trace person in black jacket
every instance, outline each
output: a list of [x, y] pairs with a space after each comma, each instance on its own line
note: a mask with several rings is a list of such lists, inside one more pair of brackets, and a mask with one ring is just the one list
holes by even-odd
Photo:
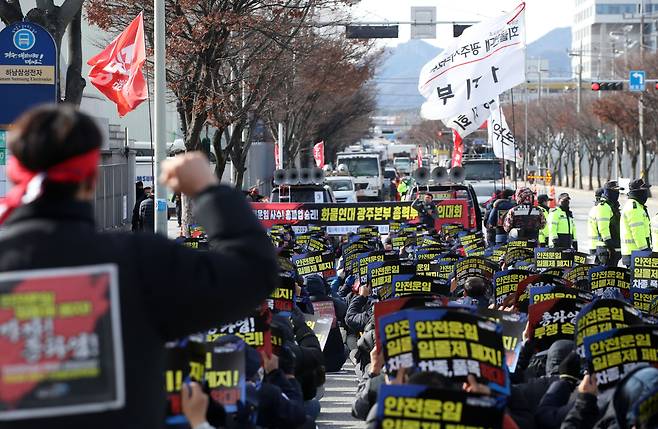
[[155, 205], [154, 194], [150, 193], [141, 203], [139, 209], [139, 222], [140, 226], [139, 231], [153, 233], [155, 232], [155, 221], [154, 217], [155, 213]]
[[132, 231], [136, 233], [139, 229], [139, 210], [141, 202], [146, 198], [146, 194], [143, 183], [142, 181], [137, 181], [135, 185], [136, 190], [135, 197], [135, 202], [133, 210], [131, 222], [132, 226]]
[[[121, 320], [120, 336], [124, 368], [115, 375], [125, 382], [125, 402], [120, 408], [43, 418], [3, 421], [3, 429], [49, 428], [54, 429], [115, 429], [119, 427], [160, 428], [164, 418], [164, 343], [243, 317], [271, 293], [277, 281], [277, 265], [270, 240], [240, 193], [220, 184], [201, 153], [186, 154], [167, 161], [161, 178], [165, 184], [194, 198], [196, 217], [207, 233], [211, 251], [201, 252], [184, 247], [159, 235], [108, 234], [96, 232], [91, 201], [94, 195], [102, 135], [92, 119], [68, 106], [46, 106], [30, 111], [15, 122], [8, 145], [15, 159], [9, 161], [8, 173], [16, 183], [3, 208], [4, 230], [0, 236], [0, 272], [33, 270], [82, 267], [110, 264], [118, 268], [118, 314]], [[25, 196], [28, 182], [32, 182], [31, 194], [32, 201]], [[68, 388], [75, 389], [82, 380], [67, 382]]]

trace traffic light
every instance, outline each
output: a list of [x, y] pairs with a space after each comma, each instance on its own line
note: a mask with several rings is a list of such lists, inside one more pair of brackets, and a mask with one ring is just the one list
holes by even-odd
[[623, 82], [592, 82], [591, 87], [592, 91], [602, 91], [606, 90], [615, 91], [623, 90]]

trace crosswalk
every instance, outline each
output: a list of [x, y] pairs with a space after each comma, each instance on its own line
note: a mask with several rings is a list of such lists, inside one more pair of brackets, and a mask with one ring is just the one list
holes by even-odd
[[331, 428], [347, 428], [362, 429], [365, 427], [365, 423], [352, 417], [351, 412], [351, 405], [355, 396], [357, 384], [353, 365], [349, 359], [348, 359], [340, 372], [327, 374], [326, 381], [324, 387], [325, 392], [321, 401], [322, 407], [322, 411], [316, 423], [320, 429]]

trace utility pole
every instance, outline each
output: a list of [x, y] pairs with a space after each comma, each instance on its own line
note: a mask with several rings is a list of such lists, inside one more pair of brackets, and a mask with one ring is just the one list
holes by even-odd
[[583, 65], [582, 67], [583, 58], [582, 41], [581, 43], [579, 53], [579, 62], [577, 76], [577, 91], [576, 96], [577, 94], [576, 109], [579, 115], [581, 108], [582, 75]]
[[524, 117], [525, 115], [524, 122], [525, 126], [524, 133], [524, 149], [523, 166], [523, 170], [525, 179], [527, 179], [528, 173], [528, 166], [529, 162], [528, 155], [529, 157], [528, 146], [528, 107], [529, 99], [528, 82], [526, 79], [525, 92], [525, 109]]
[[166, 147], [166, 83], [165, 60], [165, 7], [164, 0], [154, 0], [154, 78], [155, 82], [154, 101], [154, 107], [155, 113], [154, 117], [155, 139], [154, 151], [155, 155], [155, 164], [153, 182], [155, 189], [155, 223], [155, 232], [166, 236], [168, 232], [167, 223], [167, 198], [166, 187], [157, 182], [161, 172], [162, 162], [167, 158]]

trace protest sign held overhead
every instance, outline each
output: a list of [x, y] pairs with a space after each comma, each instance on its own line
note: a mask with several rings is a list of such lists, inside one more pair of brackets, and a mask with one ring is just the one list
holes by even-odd
[[425, 295], [449, 295], [449, 286], [447, 282], [439, 278], [431, 277], [415, 274], [400, 274], [392, 277], [392, 285], [393, 295], [396, 297], [400, 297], [408, 295], [420, 294]]
[[468, 28], [443, 51], [439, 55], [424, 66], [420, 73], [418, 86], [419, 92], [428, 100], [422, 105], [421, 114], [423, 118], [432, 120], [449, 118], [460, 114], [473, 107], [486, 103], [505, 91], [525, 82], [525, 3], [522, 3], [512, 11], [503, 15], [483, 21]]
[[582, 346], [585, 337], [597, 334], [612, 329], [622, 328], [643, 323], [642, 316], [639, 310], [635, 309], [631, 305], [619, 300], [606, 298], [596, 300], [588, 304], [581, 309], [576, 318], [576, 344], [578, 347]]
[[411, 334], [415, 364], [422, 371], [435, 371], [444, 376], [460, 381], [465, 380], [470, 373], [480, 381], [499, 393], [508, 394], [510, 388], [505, 360], [501, 325], [466, 311], [455, 309], [424, 309], [422, 310], [406, 310]]
[[524, 270], [512, 269], [511, 270], [499, 271], [495, 273], [493, 281], [494, 281], [494, 296], [497, 305], [502, 305], [507, 297], [515, 294], [519, 284], [522, 281], [533, 273]]
[[209, 395], [211, 399], [222, 406], [227, 412], [232, 413], [238, 410], [238, 403], [245, 401], [246, 388], [245, 381], [245, 343], [239, 340], [235, 342], [226, 342], [221, 345], [209, 344], [207, 353], [206, 353], [204, 378], [209, 390]]
[[383, 385], [377, 400], [377, 421], [382, 429], [404, 428], [463, 428], [502, 429], [505, 399], [453, 390], [442, 390], [420, 385]]
[[627, 299], [630, 299], [630, 274], [628, 269], [617, 267], [595, 267], [590, 269], [588, 273], [590, 289], [596, 296], [603, 296], [610, 291], [612, 293], [618, 292]]
[[[120, 319], [118, 274], [116, 265], [97, 265], [77, 268], [36, 270], [0, 274], [0, 368], [2, 372], [0, 379], [0, 420], [58, 416], [124, 407], [125, 389], [123, 351]], [[58, 395], [48, 395], [53, 383], [65, 383], [66, 389]]]
[[623, 376], [641, 363], [645, 363], [658, 367], [658, 331], [655, 326], [631, 326], [625, 328], [613, 329], [593, 335], [584, 337], [584, 350], [586, 363], [590, 373], [595, 375], [599, 390], [604, 390], [616, 384]]

